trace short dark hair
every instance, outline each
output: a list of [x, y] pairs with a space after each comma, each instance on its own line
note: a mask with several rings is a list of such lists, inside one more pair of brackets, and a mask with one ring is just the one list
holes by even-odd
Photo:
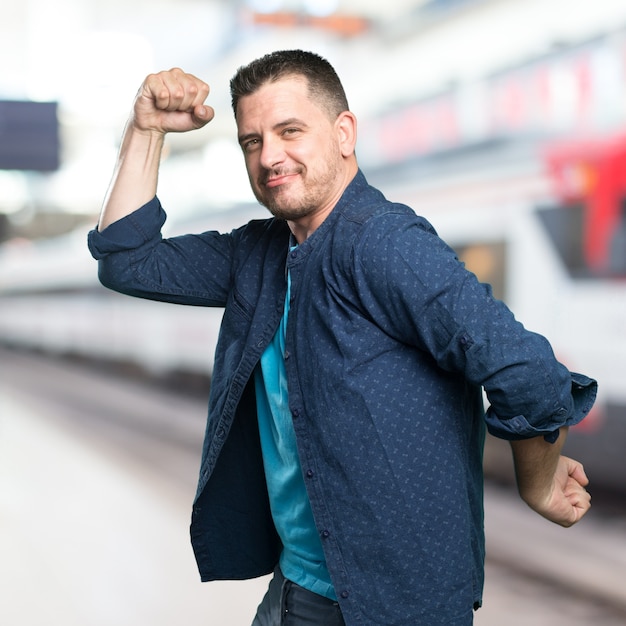
[[234, 114], [236, 119], [239, 99], [244, 96], [252, 94], [262, 86], [267, 83], [291, 76], [303, 76], [307, 81], [310, 95], [316, 99], [328, 112], [332, 116], [336, 117], [341, 113], [349, 109], [347, 98], [341, 82], [335, 70], [328, 61], [315, 53], [299, 50], [282, 50], [267, 54], [238, 69], [230, 82], [231, 101]]

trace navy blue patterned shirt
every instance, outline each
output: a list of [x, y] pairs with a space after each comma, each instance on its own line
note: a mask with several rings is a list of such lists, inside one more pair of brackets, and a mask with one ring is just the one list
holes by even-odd
[[[280, 323], [286, 290], [286, 267], [292, 278], [285, 354], [290, 406], [305, 483], [332, 581], [347, 625], [457, 626], [472, 624], [472, 608], [481, 603], [484, 555], [482, 454], [485, 426], [500, 438], [555, 437], [559, 427], [580, 422], [595, 399], [596, 381], [570, 372], [556, 361], [546, 339], [523, 328], [503, 303], [493, 298], [489, 287], [479, 283], [429, 225], [408, 207], [387, 201], [359, 172], [325, 222], [295, 250], [288, 252], [290, 232], [284, 220], [255, 220], [228, 234], [213, 232], [163, 239], [159, 231], [166, 218], [157, 198], [101, 232], [90, 232], [90, 249], [99, 262], [99, 276], [104, 285], [130, 295], [184, 304], [225, 307], [215, 358], [200, 478], [192, 515], [191, 536], [202, 580], [248, 578], [272, 572], [282, 548], [271, 519], [261, 457], [252, 372]], [[491, 406], [483, 411], [482, 388]]]

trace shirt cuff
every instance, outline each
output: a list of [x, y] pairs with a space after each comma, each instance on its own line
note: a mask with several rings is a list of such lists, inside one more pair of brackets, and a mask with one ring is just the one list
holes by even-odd
[[112, 253], [134, 249], [152, 240], [160, 238], [161, 229], [166, 219], [166, 215], [156, 195], [153, 199], [132, 213], [111, 224], [101, 232], [95, 229], [88, 233], [88, 247], [93, 257], [99, 260]]
[[546, 425], [545, 421], [540, 428], [532, 425], [524, 415], [520, 415], [506, 419], [499, 418], [491, 406], [488, 410], [485, 418], [488, 431], [493, 435], [499, 438], [509, 440], [519, 440], [542, 436], [550, 443], [554, 443], [558, 438], [560, 428], [573, 426], [581, 422], [591, 410], [597, 395], [597, 381], [581, 374], [572, 373], [571, 396], [571, 410], [561, 408], [553, 414]]

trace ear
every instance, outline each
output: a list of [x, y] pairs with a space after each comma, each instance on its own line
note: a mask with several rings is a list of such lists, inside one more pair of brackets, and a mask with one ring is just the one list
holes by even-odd
[[357, 135], [357, 121], [355, 115], [349, 111], [345, 111], [340, 114], [336, 120], [335, 125], [342, 155], [345, 157], [349, 157], [353, 155], [355, 150]]

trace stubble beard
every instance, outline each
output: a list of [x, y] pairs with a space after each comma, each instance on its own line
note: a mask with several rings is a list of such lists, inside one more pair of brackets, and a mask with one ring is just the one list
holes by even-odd
[[258, 186], [266, 191], [265, 195], [254, 190], [258, 201], [269, 210], [274, 217], [290, 221], [295, 221], [313, 214], [324, 204], [324, 199], [328, 190], [333, 188], [339, 173], [339, 169], [335, 163], [328, 165], [325, 170], [312, 180], [306, 178], [307, 170], [302, 168], [298, 171], [304, 189], [302, 194], [297, 197], [291, 196], [288, 188], [285, 193], [280, 187], [268, 190], [262, 185]]

